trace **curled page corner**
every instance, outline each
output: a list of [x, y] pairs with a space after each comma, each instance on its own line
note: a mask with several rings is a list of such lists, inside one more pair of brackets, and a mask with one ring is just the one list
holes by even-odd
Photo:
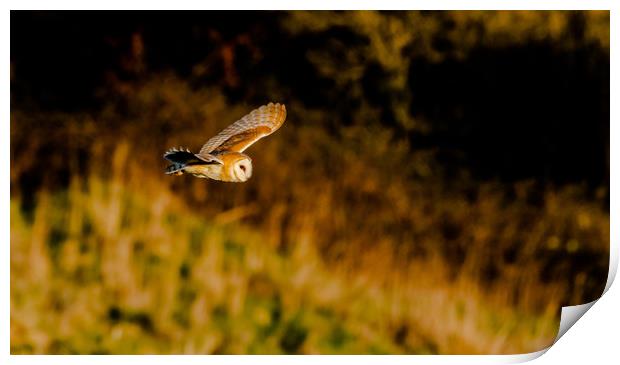
[[[591, 302], [579, 305], [571, 306], [565, 306], [561, 308], [560, 323], [558, 333], [552, 345], [539, 351], [521, 355], [514, 358], [514, 362], [525, 362], [533, 360], [543, 355], [579, 320], [598, 300], [598, 299]], [[608, 284], [610, 281], [608, 278]], [[607, 291], [605, 290], [603, 294]]]
[[599, 298], [591, 302], [579, 305], [562, 307], [561, 312], [559, 331], [554, 342], [554, 344], [590, 309], [609, 289], [615, 278], [618, 266], [618, 252], [617, 247], [615, 244], [615, 240], [610, 241], [610, 261], [607, 282], [602, 294]]
[[[558, 333], [552, 345], [541, 350], [526, 354], [516, 355], [510, 359], [515, 363], [519, 363], [533, 360], [543, 355], [592, 307], [601, 297], [591, 302], [573, 306], [565, 306], [561, 308], [560, 323]], [[612, 242], [610, 253], [610, 262], [608, 276], [605, 288], [601, 296], [602, 297], [609, 289], [614, 280], [617, 271], [618, 261], [617, 250], [614, 250], [614, 245]]]
[[579, 305], [562, 307], [561, 311], [560, 324], [558, 333], [555, 340], [554, 339], [554, 344], [592, 307], [598, 300], [598, 299], [591, 302]]

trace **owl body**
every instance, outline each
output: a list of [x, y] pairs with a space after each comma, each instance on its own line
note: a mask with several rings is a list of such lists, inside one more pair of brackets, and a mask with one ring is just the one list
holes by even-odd
[[201, 163], [186, 165], [182, 173], [188, 173], [201, 178], [208, 178], [228, 182], [245, 182], [252, 176], [252, 166], [251, 159], [245, 154], [234, 152], [224, 153], [217, 156], [224, 163], [211, 163], [213, 164]]
[[199, 153], [195, 154], [187, 150], [173, 148], [164, 154], [164, 158], [172, 162], [166, 169], [166, 174], [181, 175], [188, 173], [198, 177], [230, 182], [246, 182], [252, 175], [252, 159], [242, 152], [258, 140], [276, 131], [283, 123], [286, 117], [286, 109], [284, 105], [270, 103], [253, 111], [228, 127], [205, 143]]

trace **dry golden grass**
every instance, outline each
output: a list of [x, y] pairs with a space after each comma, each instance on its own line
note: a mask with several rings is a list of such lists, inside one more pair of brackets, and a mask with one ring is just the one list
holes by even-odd
[[109, 183], [93, 178], [83, 181], [75, 178], [68, 193], [50, 195], [44, 192], [39, 195], [32, 223], [20, 212], [18, 199], [12, 202], [11, 275], [11, 327], [13, 353], [445, 353], [498, 353], [532, 351], [549, 345], [557, 328], [556, 307], [550, 306], [541, 314], [520, 313], [498, 302], [467, 280], [448, 280], [442, 260], [411, 260], [405, 270], [391, 270], [392, 250], [384, 245], [360, 254], [356, 265], [323, 261], [313, 239], [321, 233], [309, 227], [297, 231], [290, 253], [280, 253], [260, 234], [242, 224], [219, 224], [192, 214], [168, 191], [127, 190], [118, 180]]
[[462, 173], [458, 181], [446, 181], [434, 165], [431, 152], [414, 150], [390, 132], [374, 126], [355, 125], [330, 131], [320, 123], [326, 114], [289, 103], [289, 120], [279, 132], [250, 149], [256, 174], [246, 184], [226, 184], [187, 177], [171, 178], [162, 175], [161, 151], [174, 145], [186, 144], [195, 149], [207, 137], [247, 110], [247, 106], [229, 106], [215, 90], [192, 91], [187, 84], [169, 75], [138, 84], [116, 85], [130, 100], [122, 114], [113, 103], [96, 115], [41, 114], [13, 111], [11, 170], [11, 353], [362, 353], [514, 353], [535, 351], [551, 344], [557, 332], [560, 305], [594, 299], [605, 283], [609, 241], [609, 216], [603, 205], [604, 191], [593, 197], [579, 187], [547, 188], [532, 182], [510, 184], [495, 182], [479, 183]]

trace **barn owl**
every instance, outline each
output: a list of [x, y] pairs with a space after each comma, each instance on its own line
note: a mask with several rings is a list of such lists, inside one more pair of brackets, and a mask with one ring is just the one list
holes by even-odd
[[232, 124], [210, 139], [204, 144], [199, 153], [195, 154], [186, 149], [173, 148], [164, 153], [163, 157], [173, 163], [166, 168], [166, 174], [177, 175], [188, 173], [201, 178], [207, 178], [229, 182], [245, 182], [252, 176], [252, 159], [242, 152], [258, 140], [275, 132], [284, 123], [286, 116], [286, 109], [284, 105], [270, 103], [254, 110], [239, 120]]

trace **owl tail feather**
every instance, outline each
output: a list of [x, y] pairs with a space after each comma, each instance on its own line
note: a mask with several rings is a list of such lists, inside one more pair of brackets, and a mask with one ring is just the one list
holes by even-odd
[[181, 175], [185, 172], [183, 172], [183, 169], [185, 166], [186, 165], [176, 163], [169, 165], [166, 169], [165, 174], [170, 175]]
[[191, 160], [197, 160], [196, 156], [187, 149], [179, 148], [181, 149], [173, 148], [164, 153], [163, 157], [167, 160], [176, 163], [187, 163]]
[[165, 173], [171, 175], [182, 175], [184, 167], [190, 164], [195, 163], [199, 163], [200, 161], [196, 156], [187, 149], [179, 148], [181, 149], [173, 148], [164, 153], [163, 157], [169, 161], [173, 163], [167, 167]]
[[189, 165], [219, 164], [223, 164], [222, 160], [216, 156], [209, 154], [194, 154], [187, 149], [179, 148], [181, 149], [173, 148], [164, 153], [163, 157], [173, 163], [166, 168], [166, 174], [177, 175], [182, 175], [184, 172], [184, 168]]

